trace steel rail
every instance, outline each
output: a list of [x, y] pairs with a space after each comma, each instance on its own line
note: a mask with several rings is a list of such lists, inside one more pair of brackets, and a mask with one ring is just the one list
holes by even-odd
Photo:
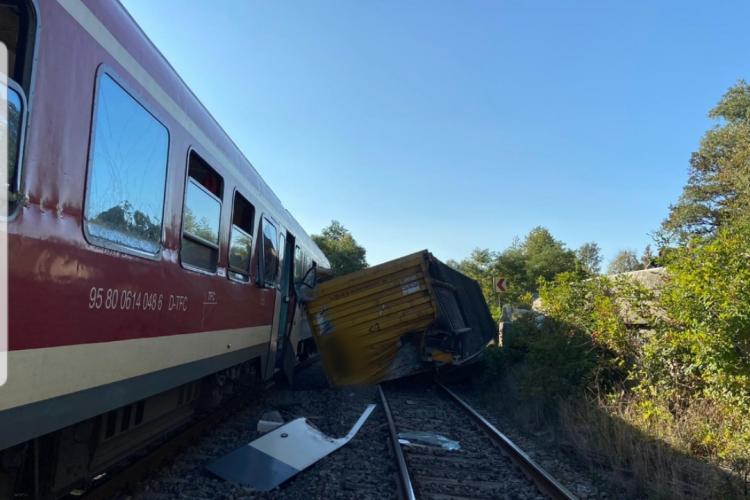
[[409, 472], [404, 455], [402, 451], [390, 406], [384, 392], [382, 385], [378, 385], [378, 389], [383, 407], [387, 420], [391, 439], [391, 443], [398, 466], [400, 493], [405, 500], [416, 500], [414, 490]]
[[485, 430], [495, 444], [515, 463], [519, 466], [524, 473], [535, 483], [542, 493], [553, 499], [568, 500], [573, 500], [578, 498], [540, 466], [527, 454], [480, 414], [462, 398], [448, 387], [439, 382], [435, 383], [450, 396]]

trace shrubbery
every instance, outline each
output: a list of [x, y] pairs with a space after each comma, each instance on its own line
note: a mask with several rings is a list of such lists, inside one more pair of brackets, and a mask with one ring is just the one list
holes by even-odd
[[[678, 452], [685, 452], [746, 475], [750, 460], [750, 268], [750, 225], [722, 229], [711, 239], [697, 240], [671, 254], [665, 285], [657, 294], [629, 279], [599, 277], [583, 279], [572, 273], [560, 274], [550, 281], [540, 280], [540, 294], [546, 318], [543, 322], [530, 319], [514, 323], [505, 340], [501, 362], [505, 370], [521, 367], [518, 384], [527, 398], [542, 400], [547, 407], [557, 407], [561, 401], [586, 400], [600, 411], [625, 422], [637, 432], [656, 438]], [[625, 460], [632, 465], [635, 456]]]
[[666, 409], [661, 415], [670, 423], [695, 412], [695, 418], [687, 434], [675, 443], [687, 447], [690, 452], [719, 460], [733, 467], [743, 469], [750, 458], [750, 342], [750, 224], [721, 229], [714, 238], [705, 242], [697, 241], [675, 253], [668, 267], [670, 278], [658, 301], [665, 314], [644, 346], [640, 364], [632, 377], [638, 381], [637, 393], [641, 400]]

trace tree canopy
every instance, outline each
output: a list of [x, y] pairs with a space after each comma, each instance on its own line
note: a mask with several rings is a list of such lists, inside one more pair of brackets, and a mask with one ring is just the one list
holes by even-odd
[[497, 277], [507, 278], [507, 291], [500, 298], [501, 302], [529, 306], [533, 296], [537, 291], [539, 278], [551, 279], [561, 272], [573, 272], [580, 267], [574, 251], [566, 248], [565, 244], [554, 238], [546, 228], [536, 227], [529, 232], [523, 240], [517, 240], [508, 248], [501, 252], [495, 252], [488, 249], [475, 249], [469, 257], [459, 262], [448, 262], [465, 274], [477, 280], [483, 289], [493, 312], [497, 312], [497, 303], [489, 299], [495, 295], [492, 289], [492, 278]]
[[668, 243], [674, 242], [683, 243], [695, 236], [710, 236], [733, 219], [747, 217], [750, 210], [750, 85], [741, 80], [726, 92], [719, 102], [709, 113], [709, 117], [718, 121], [717, 125], [706, 132], [701, 141], [698, 151], [693, 153], [690, 162], [688, 181], [677, 203], [671, 206], [669, 214], [663, 223], [660, 236]]
[[350, 273], [368, 267], [365, 248], [359, 245], [348, 230], [339, 221], [333, 220], [330, 225], [324, 228], [319, 235], [313, 235], [312, 238], [318, 246], [324, 253], [330, 262], [332, 271], [334, 275], [338, 276]]
[[592, 276], [600, 274], [600, 268], [603, 258], [601, 254], [601, 250], [598, 244], [594, 242], [589, 242], [582, 245], [576, 252], [576, 256], [582, 268], [587, 274]]
[[610, 263], [608, 267], [608, 274], [616, 274], [638, 270], [643, 268], [643, 267], [635, 252], [631, 250], [620, 250]]
[[526, 276], [529, 289], [536, 290], [539, 278], [551, 279], [559, 273], [575, 270], [576, 264], [576, 257], [574, 252], [566, 248], [564, 243], [554, 238], [548, 230], [540, 226], [532, 229], [521, 244], [521, 251], [526, 260]]

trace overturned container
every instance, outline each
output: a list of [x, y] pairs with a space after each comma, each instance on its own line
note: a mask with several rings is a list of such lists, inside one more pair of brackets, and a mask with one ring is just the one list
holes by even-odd
[[475, 359], [488, 344], [496, 338], [496, 328], [479, 286], [475, 281], [441, 262], [426, 250], [318, 284], [307, 308], [315, 339], [327, 374], [334, 385], [369, 384], [398, 378], [444, 365], [460, 365]]

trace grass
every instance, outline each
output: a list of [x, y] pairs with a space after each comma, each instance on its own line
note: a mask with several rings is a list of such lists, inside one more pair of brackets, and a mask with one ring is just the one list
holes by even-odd
[[511, 420], [516, 427], [529, 434], [549, 436], [562, 453], [571, 455], [590, 472], [592, 478], [601, 477], [610, 485], [612, 491], [620, 491], [629, 498], [704, 498], [748, 499], [747, 474], [738, 469], [733, 472], [699, 456], [710, 450], [696, 449], [706, 444], [696, 443], [695, 437], [701, 428], [716, 428], [715, 420], [721, 412], [707, 404], [693, 406], [678, 419], [656, 418], [643, 422], [644, 409], [640, 401], [623, 396], [601, 399], [585, 394], [554, 400], [526, 396], [522, 388], [529, 369], [523, 361], [503, 366], [503, 357], [491, 352], [477, 385], [484, 388], [480, 396], [485, 406]]

